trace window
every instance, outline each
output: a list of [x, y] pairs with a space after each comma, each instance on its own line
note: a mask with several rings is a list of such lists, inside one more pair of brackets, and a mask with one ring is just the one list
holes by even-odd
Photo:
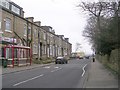
[[12, 58], [12, 49], [10, 48], [6, 48], [6, 58]]
[[0, 0], [0, 5], [1, 5], [6, 8], [7, 8], [8, 10], [10, 5], [8, 0], [1, 0], [3, 1]]
[[37, 36], [37, 29], [34, 29], [34, 34], [33, 35], [35, 39]]
[[61, 47], [58, 47], [58, 55], [61, 55]]
[[33, 47], [33, 54], [37, 54], [38, 49], [37, 48], [37, 44], [34, 44]]
[[44, 51], [43, 49], [44, 52], [42, 53], [46, 54], [46, 47], [47, 46], [43, 45], [43, 46]]
[[49, 28], [49, 31], [52, 32], [52, 30], [53, 29]]
[[12, 19], [6, 18], [5, 27], [6, 32], [7, 31], [11, 31], [11, 20]]
[[20, 8], [17, 7], [13, 5], [12, 6], [11, 10], [15, 13], [19, 15], [20, 15]]
[[53, 48], [52, 50], [52, 45], [50, 45], [50, 55], [54, 55], [52, 53]]
[[27, 26], [28, 25], [24, 24], [24, 36], [27, 36]]
[[47, 41], [49, 44], [50, 38], [49, 33], [47, 33]]
[[44, 40], [46, 40], [46, 33], [44, 31], [43, 36]]
[[56, 56], [58, 56], [58, 46], [57, 45], [55, 46]]
[[31, 33], [31, 27], [29, 25], [28, 30], [28, 35], [32, 34]]
[[50, 56], [49, 47], [47, 47], [47, 56], [49, 57]]
[[53, 36], [54, 35], [50, 34], [51, 44], [53, 41]]
[[55, 46], [53, 46], [53, 58], [55, 55]]

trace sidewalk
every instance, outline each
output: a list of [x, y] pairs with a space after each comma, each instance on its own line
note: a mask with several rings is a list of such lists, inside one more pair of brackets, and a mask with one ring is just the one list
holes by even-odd
[[[5, 74], [17, 72], [26, 70], [33, 69], [38, 67], [42, 67], [47, 66], [52, 64], [54, 63], [50, 63], [48, 64], [33, 64], [30, 66], [31, 65], [26, 66], [22, 66], [20, 67], [16, 66], [13, 68], [10, 67], [6, 68], [2, 68], [1, 66], [3, 76]], [[1, 73], [0, 72], [0, 74], [1, 74]]]
[[106, 69], [105, 68], [100, 62], [96, 60], [97, 61], [93, 62], [91, 60], [91, 66], [89, 71], [88, 80], [86, 83], [86, 88], [118, 88], [118, 82], [117, 78], [114, 78], [116, 77], [112, 75], [111, 72]]

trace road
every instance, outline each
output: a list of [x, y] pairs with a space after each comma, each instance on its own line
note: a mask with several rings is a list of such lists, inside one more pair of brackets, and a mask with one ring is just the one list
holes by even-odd
[[73, 59], [75, 60], [71, 60], [67, 63], [69, 64], [54, 64], [49, 66], [34, 68], [36, 69], [27, 70], [14, 73], [6, 74], [2, 76], [3, 83], [2, 84], [3, 88], [83, 88], [85, 83], [85, 81], [87, 77], [88, 70], [90, 66], [90, 60], [86, 59]]

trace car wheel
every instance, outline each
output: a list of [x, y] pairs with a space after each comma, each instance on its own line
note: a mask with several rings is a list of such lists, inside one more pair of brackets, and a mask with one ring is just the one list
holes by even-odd
[[57, 64], [57, 62], [54, 63]]

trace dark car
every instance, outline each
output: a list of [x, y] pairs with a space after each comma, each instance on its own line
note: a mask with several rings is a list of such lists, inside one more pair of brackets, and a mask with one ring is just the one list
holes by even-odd
[[57, 57], [55, 61], [55, 64], [67, 64], [68, 63], [67, 59], [66, 59], [63, 57]]
[[85, 56], [85, 59], [89, 59], [89, 56]]

